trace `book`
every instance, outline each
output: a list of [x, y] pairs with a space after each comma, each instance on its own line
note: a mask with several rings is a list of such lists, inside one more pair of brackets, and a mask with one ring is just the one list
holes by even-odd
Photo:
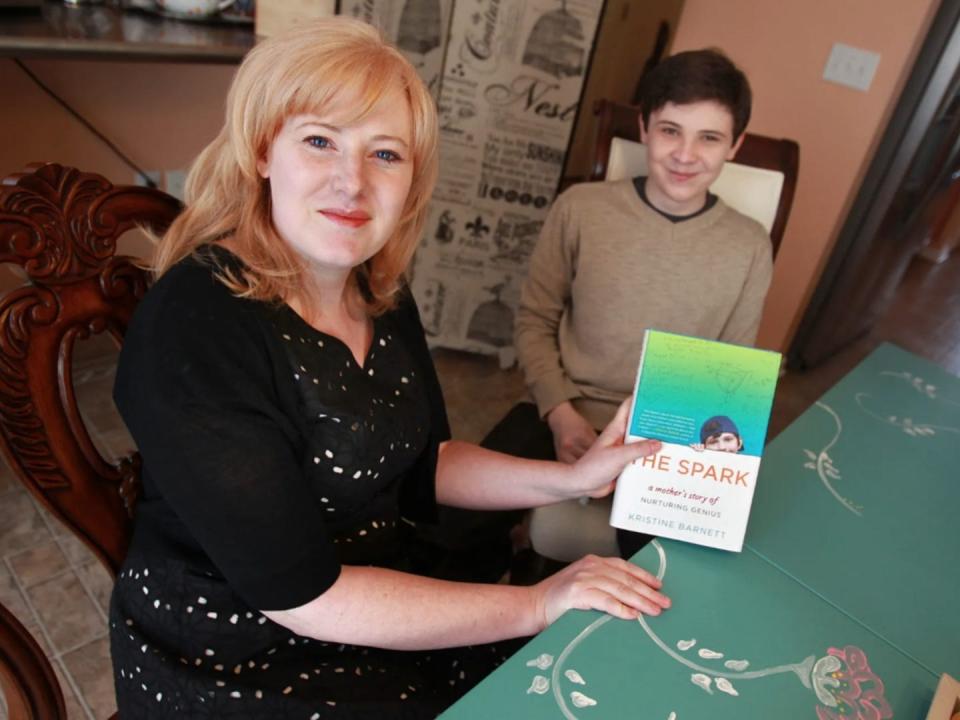
[[732, 551], [741, 551], [758, 474], [781, 360], [780, 353], [648, 329], [645, 334], [624, 442], [655, 438], [663, 442], [660, 452], [633, 461], [620, 475], [615, 489], [610, 522], [615, 527]]

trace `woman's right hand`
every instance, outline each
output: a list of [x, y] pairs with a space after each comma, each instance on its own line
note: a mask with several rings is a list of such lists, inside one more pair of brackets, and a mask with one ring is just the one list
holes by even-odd
[[604, 558], [588, 555], [534, 586], [539, 620], [544, 628], [552, 623], [568, 609], [596, 609], [622, 619], [633, 620], [641, 614], [656, 615], [671, 606], [671, 600], [659, 591], [663, 584], [653, 574], [622, 559], [610, 557]]

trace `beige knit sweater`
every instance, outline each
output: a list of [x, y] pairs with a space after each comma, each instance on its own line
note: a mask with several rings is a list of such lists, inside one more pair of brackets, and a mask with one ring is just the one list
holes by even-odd
[[564, 400], [571, 400], [578, 411], [598, 429], [610, 421], [619, 403], [632, 392], [645, 328], [651, 328], [741, 344], [754, 343], [772, 271], [771, 242], [761, 225], [718, 201], [711, 210], [674, 224], [643, 203], [631, 180], [575, 185], [557, 198], [543, 226], [523, 289], [515, 327], [515, 344], [527, 384], [542, 416]]

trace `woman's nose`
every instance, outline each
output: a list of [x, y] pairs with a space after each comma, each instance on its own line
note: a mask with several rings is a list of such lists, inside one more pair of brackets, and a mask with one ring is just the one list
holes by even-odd
[[335, 171], [335, 190], [351, 197], [361, 194], [364, 184], [364, 171], [362, 158], [346, 154], [340, 158]]

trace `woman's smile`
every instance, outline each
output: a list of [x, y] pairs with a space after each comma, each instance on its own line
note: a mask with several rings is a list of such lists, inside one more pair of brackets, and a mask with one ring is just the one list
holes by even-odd
[[339, 225], [351, 228], [360, 228], [371, 220], [371, 216], [365, 211], [358, 209], [351, 210], [338, 208], [328, 208], [318, 211], [327, 219]]

